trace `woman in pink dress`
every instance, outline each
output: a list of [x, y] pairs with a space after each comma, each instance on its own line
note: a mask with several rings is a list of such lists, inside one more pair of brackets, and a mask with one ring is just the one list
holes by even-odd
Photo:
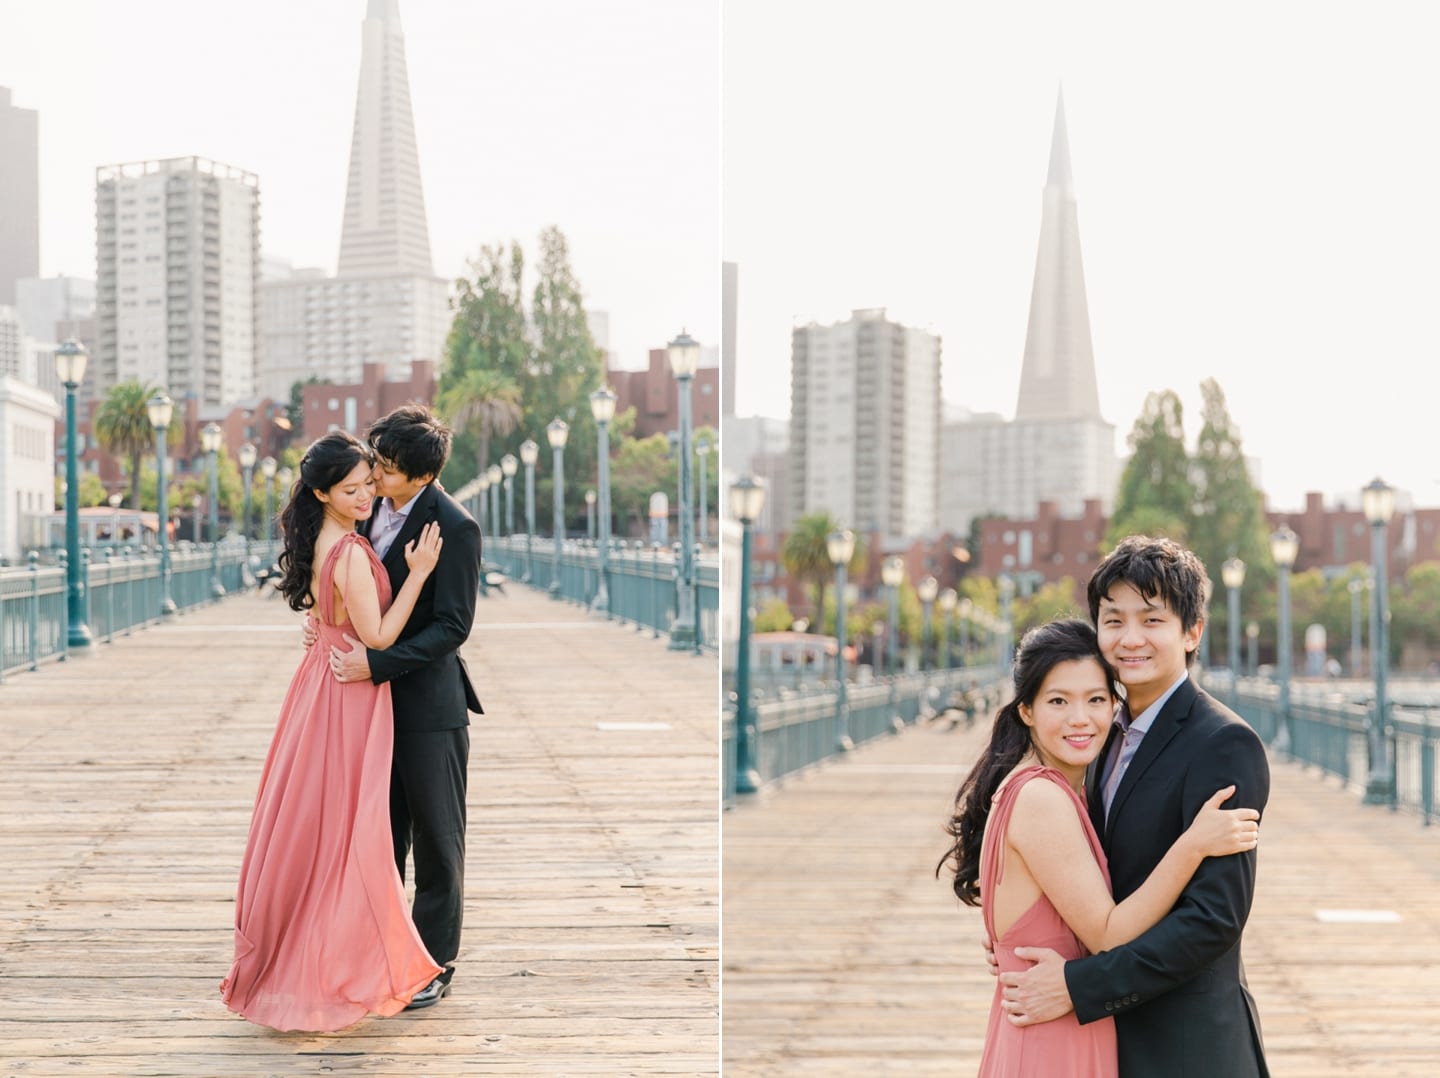
[[[956, 841], [940, 864], [953, 863], [955, 893], [966, 905], [978, 905], [1001, 972], [1026, 966], [1013, 954], [1016, 947], [1050, 947], [1069, 960], [1127, 943], [1158, 922], [1178, 899], [1182, 889], [1206, 856], [1223, 856], [1255, 848], [1258, 841], [1258, 814], [1252, 809], [1220, 809], [1235, 787], [1219, 789], [1137, 892], [1118, 904], [1113, 901], [1105, 858], [1085, 805], [1084, 774], [1106, 743], [1116, 709], [1116, 678], [1101, 653], [1092, 626], [1078, 619], [1063, 619], [1032, 629], [1021, 642], [1013, 667], [1014, 699], [997, 713], [990, 743], [961, 786], [948, 831]], [[1005, 1019], [997, 980], [979, 1073], [982, 1078], [1116, 1078], [1118, 1070], [1115, 1030], [1111, 1018], [1080, 1025], [1072, 1013], [1052, 1022], [1019, 1028]]]
[[374, 500], [373, 457], [367, 445], [339, 430], [323, 436], [307, 450], [282, 518], [281, 590], [295, 611], [312, 609], [323, 646], [307, 648], [290, 685], [260, 779], [236, 900], [234, 962], [220, 989], [226, 1006], [250, 1020], [280, 1030], [336, 1031], [370, 1014], [393, 1016], [442, 970], [426, 951], [411, 921], [391, 844], [388, 806], [393, 733], [390, 685], [335, 681], [325, 660], [345, 631], [377, 650], [393, 644], [437, 560], [442, 540], [432, 524], [405, 551], [410, 576], [392, 603], [388, 576], [367, 541], [355, 534], [356, 521], [369, 518]]

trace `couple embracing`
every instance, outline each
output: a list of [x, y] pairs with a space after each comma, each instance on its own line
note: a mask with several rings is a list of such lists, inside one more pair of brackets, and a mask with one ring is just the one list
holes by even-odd
[[[408, 404], [376, 422], [364, 441], [335, 430], [308, 447], [282, 515], [281, 592], [296, 611], [308, 611], [305, 654], [287, 692], [260, 780], [236, 897], [234, 962], [220, 989], [226, 1006], [252, 1021], [281, 1030], [334, 1031], [375, 1013], [384, 1016], [435, 1003], [449, 992], [463, 915], [468, 712], [481, 709], [458, 648], [471, 633], [482, 545], [477, 523], [434, 482], [449, 456], [452, 432], [425, 408]], [[408, 855], [414, 855], [414, 911], [406, 908], [404, 876]]]
[[1057, 620], [1027, 632], [1014, 661], [1014, 699], [997, 713], [989, 744], [960, 788], [950, 828], [955, 891], [963, 902], [981, 907], [992, 965], [999, 974], [980, 1071], [985, 1078], [1266, 1078], [1257, 1009], [1245, 981], [1239, 945], [1254, 893], [1259, 819], [1270, 793], [1265, 747], [1250, 726], [1195, 685], [1187, 670], [1201, 637], [1210, 583], [1200, 559], [1170, 539], [1127, 537], [1100, 562], [1086, 589], [1092, 625], [1077, 619]]

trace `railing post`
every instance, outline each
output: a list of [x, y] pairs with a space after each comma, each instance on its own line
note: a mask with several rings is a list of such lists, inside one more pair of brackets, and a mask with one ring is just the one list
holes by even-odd
[[31, 582], [30, 621], [30, 664], [29, 669], [34, 672], [38, 667], [38, 661], [39, 595], [38, 570], [38, 552], [31, 550], [28, 556], [28, 560]]
[[1421, 796], [1424, 826], [1430, 826], [1434, 808], [1434, 789], [1435, 751], [1429, 715], [1427, 711], [1422, 714], [1421, 767]]
[[114, 568], [115, 564], [113, 556], [114, 552], [113, 547], [107, 547], [104, 553], [107, 571], [106, 575], [107, 581], [106, 593], [107, 603], [107, 624], [106, 643], [113, 643], [115, 618], [114, 609], [115, 579]]

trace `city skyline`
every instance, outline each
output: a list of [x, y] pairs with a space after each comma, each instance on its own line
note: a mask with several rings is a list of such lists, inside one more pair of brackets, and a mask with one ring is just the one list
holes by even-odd
[[873, 307], [942, 336], [946, 404], [1014, 417], [1057, 90], [1063, 86], [1102, 416], [1114, 424], [1120, 454], [1148, 393], [1172, 388], [1184, 402], [1187, 440], [1199, 434], [1200, 382], [1217, 378], [1273, 510], [1300, 508], [1306, 491], [1353, 495], [1377, 473], [1426, 506], [1440, 504], [1440, 473], [1426, 435], [1437, 336], [1427, 312], [1440, 275], [1426, 255], [1440, 235], [1440, 217], [1429, 190], [1437, 150], [1423, 133], [1440, 84], [1423, 44], [1417, 6], [1396, 6], [1355, 18], [1337, 6], [1219, 6], [1196, 22], [1141, 4], [965, 6], [900, 2], [885, 10], [807, 2], [776, 10], [748, 0], [727, 0], [723, 56], [723, 257], [739, 264], [736, 415], [787, 414], [790, 328], [844, 319], [852, 309]]
[[[588, 308], [607, 312], [611, 349], [619, 366], [637, 368], [684, 327], [705, 344], [719, 345], [718, 153], [718, 19], [711, 8], [633, 0], [597, 7], [572, 0], [509, 7], [431, 0], [400, 4], [435, 272], [448, 279], [465, 273], [482, 246], [518, 241], [534, 267], [540, 230], [554, 223], [565, 233]], [[12, 88], [15, 104], [40, 116], [41, 275], [95, 276], [95, 168], [127, 161], [200, 155], [259, 175], [263, 255], [334, 273], [339, 252], [365, 0], [296, 4], [259, 0], [239, 6], [148, 0], [122, 7], [85, 0], [60, 0], [40, 6], [0, 0], [0, 85]]]

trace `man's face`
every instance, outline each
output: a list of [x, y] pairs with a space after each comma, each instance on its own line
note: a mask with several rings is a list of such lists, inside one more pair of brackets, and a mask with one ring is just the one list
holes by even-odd
[[1131, 585], [1122, 582], [1115, 585], [1099, 604], [1097, 634], [1102, 652], [1115, 669], [1126, 690], [1130, 713], [1136, 716], [1152, 703], [1179, 678], [1186, 667], [1188, 655], [1198, 644], [1204, 626], [1198, 623], [1188, 631], [1183, 629], [1179, 618], [1159, 596], [1148, 599]]
[[392, 462], [377, 454], [377, 464], [373, 474], [377, 496], [390, 498], [393, 504], [399, 506], [405, 504], [428, 484], [430, 477], [422, 477], [418, 479], [410, 479]]

